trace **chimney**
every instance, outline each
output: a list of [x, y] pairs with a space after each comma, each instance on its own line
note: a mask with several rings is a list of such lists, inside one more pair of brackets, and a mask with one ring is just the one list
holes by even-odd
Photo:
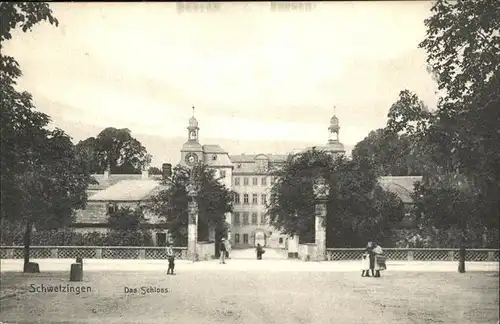
[[164, 180], [170, 178], [172, 174], [172, 165], [169, 163], [166, 163], [162, 164], [162, 179]]
[[149, 174], [148, 170], [142, 170], [142, 172], [141, 179], [144, 180], [145, 180], [149, 179]]

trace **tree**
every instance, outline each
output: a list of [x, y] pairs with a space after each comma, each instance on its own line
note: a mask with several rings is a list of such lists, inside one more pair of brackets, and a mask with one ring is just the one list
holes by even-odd
[[91, 173], [101, 173], [102, 171], [101, 164], [98, 159], [97, 149], [97, 139], [93, 137], [90, 137], [85, 140], [79, 142], [76, 146], [79, 156], [87, 162], [88, 170]]
[[[425, 126], [413, 132], [415, 141], [430, 150], [438, 168], [433, 181], [440, 181], [454, 174], [465, 177], [475, 195], [476, 207], [470, 217], [478, 218], [476, 224], [483, 224], [489, 228], [498, 228], [500, 215], [500, 132], [497, 128], [500, 123], [500, 86], [500, 36], [497, 31], [500, 24], [500, 5], [496, 0], [479, 1], [461, 1], [455, 2], [437, 1], [432, 9], [433, 15], [425, 21], [427, 28], [426, 38], [420, 45], [428, 54], [428, 64], [442, 92], [436, 111], [422, 115], [412, 110], [409, 99], [400, 109], [400, 114], [408, 118], [399, 120], [390, 115], [389, 126], [396, 132], [412, 132], [412, 123], [420, 123]], [[455, 198], [465, 199], [461, 194]]]
[[225, 213], [232, 212], [232, 205], [233, 195], [215, 176], [215, 171], [203, 165], [196, 165], [191, 169], [178, 165], [174, 169], [171, 179], [164, 180], [165, 189], [161, 191], [152, 198], [151, 208], [154, 212], [163, 217], [171, 232], [175, 245], [187, 245], [188, 210], [187, 209], [188, 203], [191, 199], [187, 194], [186, 188], [192, 176], [198, 186], [199, 192], [196, 198], [199, 210], [198, 225], [198, 240], [209, 240], [209, 228], [215, 229], [216, 233], [221, 234], [227, 229], [225, 218]]
[[[2, 24], [0, 24], [0, 50], [3, 49], [3, 43], [12, 38], [12, 31], [20, 26], [23, 32], [31, 31], [34, 26], [43, 20], [44, 21], [48, 20], [50, 24], [58, 26], [58, 20], [52, 16], [52, 11], [47, 3], [41, 2], [27, 2], [23, 3], [13, 2], [0, 2], [0, 8]], [[0, 75], [2, 84], [15, 84], [15, 79], [19, 78], [22, 74], [19, 65], [15, 59], [2, 53], [0, 60], [1, 64], [1, 73]]]
[[493, 0], [480, 1], [482, 2], [470, 1], [449, 2], [439, 1], [432, 8], [433, 15], [425, 21], [427, 28], [427, 38], [419, 45], [428, 53], [428, 62], [437, 77], [439, 88], [445, 92], [438, 107], [439, 120], [434, 127], [444, 129], [452, 146], [450, 154], [454, 160], [458, 169], [472, 181], [486, 213], [492, 222], [491, 225], [498, 227], [500, 215], [500, 135], [498, 128], [500, 121], [500, 86], [500, 36], [498, 32], [500, 24], [500, 4]]
[[403, 216], [403, 206], [401, 201], [391, 193], [385, 192], [377, 183], [376, 173], [372, 165], [363, 161], [349, 160], [343, 157], [335, 158], [324, 152], [314, 150], [296, 156], [288, 160], [282, 168], [274, 171], [272, 175], [276, 180], [272, 186], [270, 203], [267, 207], [267, 213], [272, 225], [288, 235], [298, 235], [302, 242], [314, 242], [315, 208], [315, 200], [313, 192], [313, 180], [320, 175], [325, 178], [331, 187], [327, 205], [327, 217], [326, 221], [327, 245], [361, 246], [365, 244], [367, 239], [377, 239], [382, 242], [388, 229], [399, 222]]
[[409, 136], [403, 135], [399, 135], [395, 133], [388, 132], [384, 129], [378, 129], [369, 133], [367, 137], [361, 141], [357, 143], [352, 152], [353, 159], [360, 161], [364, 160], [372, 164], [376, 169], [377, 174], [381, 176], [410, 176], [421, 175], [423, 172], [423, 164], [427, 163], [415, 148], [411, 145]]
[[159, 168], [155, 167], [151, 167], [148, 169], [148, 173], [152, 175], [161, 175], [162, 173], [162, 172]]
[[96, 138], [92, 137], [78, 143], [77, 146], [83, 153], [87, 157], [93, 173], [101, 173], [109, 168], [111, 172], [117, 174], [130, 174], [139, 173], [151, 163], [151, 155], [147, 153], [146, 148], [136, 139], [131, 134], [130, 129], [120, 129], [109, 127], [101, 131]]
[[477, 204], [477, 192], [473, 187], [469, 186], [466, 177], [458, 178], [452, 175], [445, 177], [441, 177], [440, 181], [435, 183], [418, 183], [413, 194], [417, 213], [417, 220], [421, 227], [428, 229], [433, 229], [434, 235], [442, 239], [437, 244], [444, 244], [448, 247], [460, 247], [464, 242], [468, 246], [481, 248], [482, 247], [493, 247], [498, 246], [498, 237], [488, 237], [484, 230], [489, 224], [482, 223], [482, 218], [478, 217], [470, 217], [481, 212], [481, 204]]
[[108, 222], [111, 228], [111, 230], [106, 237], [106, 244], [117, 244], [114, 242], [119, 242], [121, 245], [136, 246], [152, 245], [152, 238], [150, 232], [141, 226], [146, 223], [146, 219], [144, 215], [143, 210], [139, 205], [135, 208], [128, 207], [121, 207], [112, 213], [108, 215]]
[[119, 207], [118, 210], [108, 215], [108, 221], [112, 229], [117, 230], [124, 230], [136, 231], [140, 229], [140, 225], [145, 222], [145, 217], [143, 212], [141, 208], [137, 208], [133, 209], [129, 207]]
[[[34, 264], [29, 263], [29, 251], [32, 231], [34, 227], [43, 229], [64, 226], [71, 222], [75, 209], [85, 207], [87, 197], [86, 189], [92, 178], [86, 171], [85, 162], [80, 159], [69, 137], [60, 129], [48, 130], [49, 116], [36, 110], [33, 104], [31, 95], [25, 91], [21, 93], [15, 90], [16, 79], [21, 75], [21, 70], [13, 57], [1, 55], [0, 87], [2, 103], [0, 109], [2, 123], [1, 132], [1, 210], [2, 222], [24, 224], [24, 272], [33, 271]], [[25, 31], [29, 30], [40, 21], [47, 20], [52, 24], [58, 25], [47, 3], [11, 3], [1, 2], [0, 7], [2, 14], [2, 23], [0, 35], [0, 42], [11, 39], [11, 30], [19, 26]]]

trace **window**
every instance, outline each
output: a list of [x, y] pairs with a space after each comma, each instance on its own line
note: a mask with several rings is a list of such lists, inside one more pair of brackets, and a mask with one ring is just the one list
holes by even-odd
[[252, 204], [258, 204], [258, 195], [256, 194], [252, 194]]
[[238, 212], [234, 212], [233, 216], [234, 220], [233, 221], [235, 225], [239, 225], [240, 223], [240, 213]]
[[261, 180], [261, 184], [262, 186], [266, 186], [267, 184], [267, 178], [266, 177], [262, 177]]
[[240, 169], [242, 168], [242, 164], [237, 164], [237, 168]]
[[281, 236], [279, 239], [279, 244], [283, 244], [283, 239]]
[[112, 214], [118, 211], [118, 207], [117, 204], [111, 203], [110, 202], [107, 206], [107, 210], [108, 214]]
[[234, 237], [235, 243], [235, 244], [239, 244], [240, 242], [240, 235], [239, 234], [235, 234], [235, 239]]
[[244, 244], [248, 244], [248, 234], [243, 234], [243, 242]]
[[262, 194], [261, 197], [261, 203], [262, 205], [266, 205], [267, 203], [267, 196], [266, 194]]
[[234, 204], [240, 204], [240, 194], [238, 193], [234, 193]]
[[254, 177], [253, 179], [252, 177], [252, 184], [253, 186], [257, 186], [258, 184], [258, 178]]
[[262, 213], [260, 219], [260, 224], [262, 225], [266, 224], [266, 214], [264, 213]]
[[258, 216], [256, 212], [254, 212], [252, 213], [252, 217], [251, 219], [252, 225], [257, 225], [258, 223], [258, 219], [257, 215]]
[[214, 154], [212, 157], [213, 162], [214, 161], [217, 160], [217, 155]]
[[226, 176], [226, 171], [224, 170], [220, 170], [220, 176], [221, 178], [225, 178]]
[[235, 186], [239, 186], [240, 184], [240, 178], [239, 177], [235, 177], [234, 180], [234, 184]]
[[244, 204], [248, 204], [249, 202], [249, 195], [248, 194], [244, 194]]
[[243, 225], [248, 225], [249, 219], [248, 220], [249, 216], [249, 213], [247, 212], [243, 212]]
[[244, 177], [244, 186], [248, 186], [249, 184], [249, 179], [246, 177]]

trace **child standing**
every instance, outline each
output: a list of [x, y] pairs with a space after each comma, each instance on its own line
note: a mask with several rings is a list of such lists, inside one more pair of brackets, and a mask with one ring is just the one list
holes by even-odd
[[167, 246], [167, 250], [168, 266], [167, 275], [170, 274], [174, 275], [175, 261], [175, 257], [171, 243], [168, 243]]

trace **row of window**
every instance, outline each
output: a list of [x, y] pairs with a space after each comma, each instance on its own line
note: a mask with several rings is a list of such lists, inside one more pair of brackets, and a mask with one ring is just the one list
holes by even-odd
[[[250, 178], [248, 177], [243, 177], [243, 186], [249, 186], [250, 184]], [[267, 177], [261, 177], [260, 180], [260, 185], [263, 186], [267, 186]], [[252, 180], [252, 186], [258, 186], [259, 184], [259, 178], [257, 177], [253, 177]], [[240, 186], [241, 184], [241, 179], [238, 177], [234, 177], [234, 185], [236, 186]]]
[[[240, 234], [235, 234], [234, 236], [234, 240], [235, 244], [240, 244]], [[243, 244], [248, 244], [248, 240], [249, 238], [248, 234], [243, 234]]]
[[250, 225], [248, 224], [257, 225], [261, 225], [266, 224], [266, 217], [264, 213], [260, 214], [260, 218], [258, 213], [254, 212], [251, 213], [247, 212], [233, 212], [233, 219], [232, 223], [235, 225]]
[[[233, 200], [234, 204], [241, 204], [240, 194], [238, 193], [234, 193], [234, 198]], [[265, 194], [261, 194], [261, 200], [260, 204], [265, 206], [267, 203], [267, 195]], [[249, 194], [243, 194], [243, 204], [249, 204], [249, 198], [250, 198]], [[252, 194], [252, 204], [259, 204], [258, 199], [258, 195], [256, 194]]]
[[[247, 234], [243, 234], [243, 244], [248, 244], [249, 242], [249, 235]], [[234, 237], [234, 243], [236, 244], [240, 244], [240, 234], [235, 234]], [[279, 243], [281, 246], [285, 242], [283, 237], [280, 237], [279, 239]]]

